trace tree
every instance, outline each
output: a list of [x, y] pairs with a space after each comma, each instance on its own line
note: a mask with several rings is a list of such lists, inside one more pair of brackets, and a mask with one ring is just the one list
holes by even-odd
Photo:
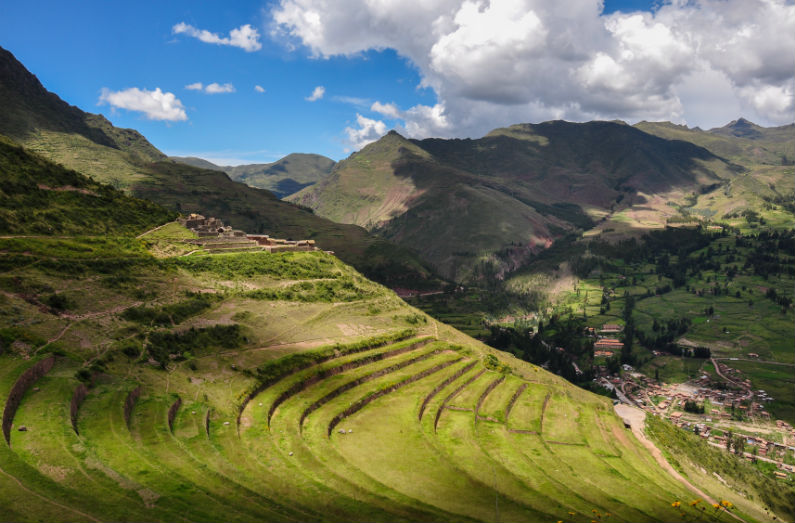
[[726, 448], [727, 452], [731, 452], [731, 447], [733, 440], [733, 434], [732, 430], [728, 430], [726, 434]]
[[735, 436], [734, 444], [735, 454], [743, 456], [745, 448], [746, 442], [745, 436], [740, 435]]

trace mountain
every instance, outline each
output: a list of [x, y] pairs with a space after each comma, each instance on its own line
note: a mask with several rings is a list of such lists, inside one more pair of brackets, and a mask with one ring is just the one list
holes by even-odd
[[238, 228], [254, 233], [264, 233], [279, 237], [301, 239], [315, 239], [321, 248], [332, 251], [370, 277], [396, 285], [420, 287], [439, 283], [413, 252], [372, 236], [358, 226], [337, 224], [280, 200], [268, 191], [252, 188], [232, 180], [223, 172], [192, 167], [171, 161], [136, 131], [116, 128], [102, 116], [85, 113], [51, 93], [7, 51], [0, 47], [0, 132], [43, 157], [135, 196], [147, 199], [180, 212], [195, 212], [218, 217]]
[[[322, 252], [200, 254], [155, 258], [145, 248], [155, 242], [179, 242], [192, 234], [175, 222], [147, 231], [150, 224], [119, 214], [106, 217], [85, 208], [80, 230], [0, 236], [0, 404], [3, 414], [0, 459], [0, 518], [4, 521], [227, 521], [241, 523], [256, 521], [443, 521], [667, 521], [679, 514], [689, 522], [730, 518], [706, 503], [730, 499], [738, 516], [750, 523], [792, 513], [792, 488], [764, 475], [753, 466], [650, 415], [643, 425], [642, 411], [615, 412], [611, 399], [582, 390], [537, 366], [488, 347], [423, 314], [337, 258]], [[51, 164], [12, 144], [3, 150], [3, 176], [23, 186], [35, 177], [78, 198], [111, 195], [117, 207], [137, 209], [142, 201]], [[661, 453], [676, 458], [676, 476]], [[154, 223], [172, 216], [162, 209]], [[158, 206], [145, 202], [154, 217]], [[10, 200], [0, 199], [2, 213]]]
[[791, 229], [795, 223], [794, 217], [795, 209], [791, 202], [795, 199], [795, 124], [765, 129], [742, 118], [723, 127], [706, 131], [666, 122], [641, 122], [634, 126], [645, 132], [671, 140], [682, 140], [696, 144], [742, 168], [737, 175], [723, 179], [718, 186], [708, 187], [693, 193], [681, 206], [682, 210], [692, 215], [725, 222], [742, 228], [745, 219], [743, 215], [749, 212], [763, 216], [768, 225], [778, 229]]
[[321, 155], [313, 154], [293, 153], [273, 163], [240, 165], [236, 166], [218, 166], [208, 161], [193, 157], [171, 157], [172, 160], [201, 168], [222, 171], [228, 174], [231, 179], [244, 183], [252, 187], [269, 190], [280, 198], [284, 198], [306, 187], [313, 185], [329, 174], [335, 163], [334, 161]]
[[436, 139], [410, 140], [392, 132], [339, 163], [327, 178], [287, 199], [312, 208], [320, 215], [339, 222], [357, 224], [399, 244], [413, 248], [446, 277], [463, 282], [496, 264], [498, 272], [509, 271], [562, 237], [591, 230], [598, 233], [609, 229], [623, 233], [634, 227], [660, 226], [678, 211], [668, 203], [735, 176], [741, 168], [690, 142], [659, 138], [623, 123], [607, 122], [573, 123], [557, 121], [535, 125], [523, 124], [495, 130], [481, 139], [449, 140]]
[[26, 150], [0, 135], [0, 228], [0, 234], [60, 234], [93, 235], [113, 233], [133, 233], [159, 225], [176, 217], [176, 213], [151, 202], [131, 197], [109, 186], [100, 184], [81, 174], [58, 165]]

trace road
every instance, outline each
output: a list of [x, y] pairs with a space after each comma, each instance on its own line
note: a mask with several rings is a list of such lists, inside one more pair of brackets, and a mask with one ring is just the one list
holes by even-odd
[[[651, 440], [646, 437], [644, 430], [646, 413], [643, 410], [625, 405], [619, 404], [614, 406], [615, 411], [631, 428], [632, 432], [642, 445], [647, 448], [659, 465], [675, 479], [709, 504], [715, 504], [716, 501], [691, 483], [675, 470], [664, 457], [661, 451]], [[745, 523], [743, 519], [731, 512], [727, 513], [736, 519]]]

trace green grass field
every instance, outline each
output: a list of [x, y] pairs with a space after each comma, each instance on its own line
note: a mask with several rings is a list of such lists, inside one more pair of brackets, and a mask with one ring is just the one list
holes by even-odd
[[[0, 500], [5, 511], [0, 520], [46, 521], [538, 521], [581, 520], [610, 512], [613, 521], [670, 521], [670, 503], [693, 495], [662, 469], [617, 418], [608, 399], [588, 393], [539, 368], [489, 348], [446, 325], [438, 323], [325, 253], [248, 253], [157, 259], [149, 255], [143, 240], [74, 238], [7, 242], [8, 253], [24, 254], [31, 263], [15, 267], [1, 279], [2, 340], [8, 352], [0, 356], [0, 403], [7, 404], [10, 392], [23, 372], [48, 353], [59, 354], [53, 369], [27, 388], [16, 411], [10, 413], [10, 446], [0, 444]], [[77, 432], [73, 431], [70, 404], [81, 379], [89, 384], [89, 392], [75, 413]], [[337, 282], [322, 296], [314, 285], [303, 294], [282, 292], [303, 282]], [[124, 278], [107, 271], [107, 258], [123, 260], [128, 269]], [[752, 502], [742, 512], [747, 521], [760, 520]], [[213, 338], [216, 332], [235, 333], [229, 340]], [[169, 237], [180, 230], [151, 235]]]

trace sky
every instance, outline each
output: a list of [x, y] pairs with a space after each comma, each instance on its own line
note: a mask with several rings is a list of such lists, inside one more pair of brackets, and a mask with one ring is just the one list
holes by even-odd
[[722, 126], [742, 116], [764, 126], [791, 124], [795, 118], [795, 5], [793, 0], [353, 0], [194, 1], [187, 0], [120, 2], [89, 0], [74, 2], [0, 0], [0, 45], [13, 53], [47, 88], [85, 111], [103, 114], [117, 126], [137, 129], [167, 155], [198, 156], [222, 165], [271, 162], [292, 152], [318, 153], [339, 160], [393, 129], [409, 137], [480, 137], [492, 129], [518, 123], [566, 120], [668, 121], [706, 129]]

